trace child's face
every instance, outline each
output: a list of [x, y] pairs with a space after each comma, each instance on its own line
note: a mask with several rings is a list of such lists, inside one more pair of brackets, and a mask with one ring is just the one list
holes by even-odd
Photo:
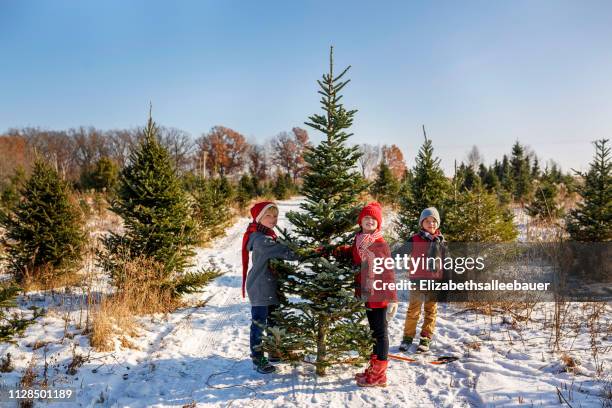
[[438, 223], [437, 221], [434, 217], [430, 216], [425, 219], [424, 219], [422, 223], [422, 227], [423, 229], [431, 234], [435, 233], [435, 232], [438, 228]]
[[277, 225], [278, 217], [278, 211], [274, 210], [268, 210], [263, 216], [260, 221], [260, 223], [268, 228], [272, 229]]
[[376, 219], [370, 216], [364, 216], [361, 222], [361, 226], [364, 233], [371, 233], [375, 232], [378, 226], [378, 223]]

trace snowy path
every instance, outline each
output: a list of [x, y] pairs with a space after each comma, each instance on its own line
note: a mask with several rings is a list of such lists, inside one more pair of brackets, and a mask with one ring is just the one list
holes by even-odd
[[[390, 390], [362, 390], [355, 386], [353, 379], [354, 369], [341, 368], [324, 378], [316, 378], [310, 366], [293, 367], [280, 364], [278, 374], [267, 376], [254, 373], [248, 358], [248, 344], [250, 317], [250, 306], [247, 299], [242, 299], [240, 291], [241, 280], [240, 251], [241, 239], [247, 219], [238, 222], [227, 231], [227, 236], [217, 241], [212, 248], [198, 251], [198, 265], [204, 265], [212, 260], [228, 272], [206, 290], [214, 296], [206, 307], [194, 316], [191, 326], [176, 331], [177, 338], [190, 338], [194, 341], [178, 342], [172, 354], [189, 355], [201, 361], [193, 362], [191, 368], [199, 374], [193, 377], [200, 381], [200, 387], [193, 388], [190, 396], [196, 401], [215, 406], [226, 406], [230, 405], [259, 407], [272, 405], [281, 406], [362, 406], [393, 400], [403, 406], [425, 406], [432, 405], [429, 395], [420, 387], [403, 385], [398, 395]], [[298, 210], [298, 201], [279, 202], [280, 217], [278, 226], [289, 227], [285, 214], [291, 210]]]
[[[0, 357], [10, 352], [17, 368], [13, 373], [0, 373], [0, 380], [14, 385], [33, 356], [37, 360], [38, 371], [42, 373], [43, 349], [52, 363], [49, 375], [55, 387], [72, 386], [79, 391], [78, 406], [134, 407], [169, 406], [236, 407], [364, 407], [377, 406], [400, 407], [458, 407], [559, 406], [557, 386], [575, 407], [602, 406], [598, 395], [602, 384], [595, 380], [588, 350], [582, 353], [581, 376], [565, 372], [557, 355], [549, 352], [545, 345], [549, 334], [534, 324], [526, 331], [520, 332], [498, 316], [493, 318], [460, 312], [454, 305], [440, 305], [433, 353], [461, 356], [461, 360], [444, 366], [424, 365], [390, 361], [388, 373], [389, 387], [363, 390], [354, 384], [353, 376], [357, 369], [352, 367], [335, 367], [325, 378], [315, 376], [311, 365], [290, 366], [281, 363], [276, 374], [262, 375], [252, 370], [248, 347], [250, 312], [249, 300], [241, 298], [241, 239], [248, 219], [242, 218], [209, 248], [197, 250], [197, 267], [213, 263], [226, 272], [208, 287], [204, 294], [193, 295], [200, 301], [211, 297], [206, 307], [181, 309], [165, 317], [161, 316], [141, 318], [140, 336], [130, 340], [137, 348], [118, 347], [113, 353], [92, 353], [87, 337], [74, 330], [74, 339], [64, 338], [65, 323], [61, 315], [51, 314], [45, 317], [14, 345], [0, 344]], [[390, 325], [391, 352], [396, 352], [401, 338], [406, 303], [401, 303], [398, 313]], [[73, 375], [66, 375], [64, 366], [72, 361], [72, 347], [78, 353], [92, 357]], [[279, 202], [281, 228], [290, 226], [284, 216], [289, 210], [298, 210], [298, 199]], [[572, 343], [574, 347], [588, 349], [589, 337], [579, 336]], [[599, 357], [608, 369], [611, 354], [609, 349]], [[45, 348], [34, 348], [31, 344], [43, 340], [49, 342]], [[74, 407], [73, 403], [53, 403], [53, 407]]]

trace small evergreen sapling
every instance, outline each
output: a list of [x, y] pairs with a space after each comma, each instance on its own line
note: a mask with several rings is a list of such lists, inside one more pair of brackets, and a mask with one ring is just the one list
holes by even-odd
[[584, 180], [584, 184], [578, 188], [582, 200], [575, 209], [570, 212], [567, 221], [567, 229], [572, 239], [577, 241], [594, 242], [608, 242], [612, 240], [612, 165], [610, 158], [610, 148], [607, 144], [610, 139], [602, 139], [594, 142], [595, 148], [595, 156], [588, 171], [584, 174], [577, 172]]

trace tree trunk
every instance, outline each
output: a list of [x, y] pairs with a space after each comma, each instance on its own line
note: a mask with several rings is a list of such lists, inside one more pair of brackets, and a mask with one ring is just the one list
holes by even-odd
[[327, 319], [323, 318], [319, 321], [317, 340], [317, 351], [316, 370], [316, 374], [322, 376], [326, 375], [326, 368], [327, 350], [326, 345], [328, 326]]

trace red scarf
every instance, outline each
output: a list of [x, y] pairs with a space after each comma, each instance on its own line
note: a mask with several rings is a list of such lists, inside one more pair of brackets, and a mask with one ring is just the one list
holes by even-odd
[[272, 237], [275, 241], [277, 238], [277, 236], [273, 230], [259, 223], [255, 222], [251, 222], [248, 226], [243, 236], [242, 245], [242, 265], [243, 269], [242, 278], [242, 297], [245, 298], [245, 288], [248, 269], [249, 259], [249, 252], [247, 246], [250, 236], [254, 232], [261, 232], [268, 236]]
[[355, 245], [358, 251], [360, 257], [362, 261], [367, 261], [368, 274], [367, 275], [368, 281], [372, 280], [374, 276], [373, 270], [375, 254], [369, 250], [370, 245], [379, 240], [383, 237], [383, 233], [379, 230], [372, 233], [358, 233], [355, 240]]

